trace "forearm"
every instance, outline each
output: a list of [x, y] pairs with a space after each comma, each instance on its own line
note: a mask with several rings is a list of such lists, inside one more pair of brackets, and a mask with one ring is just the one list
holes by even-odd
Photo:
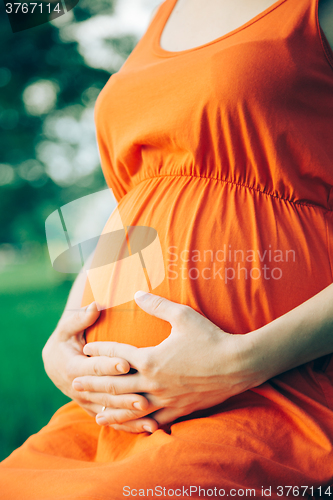
[[253, 360], [265, 381], [283, 372], [315, 359], [333, 352], [333, 283], [320, 292], [297, 307], [263, 327], [248, 334], [248, 339]]
[[87, 276], [84, 270], [81, 270], [77, 276], [73, 284], [68, 297], [61, 319], [62, 320], [66, 318], [81, 307], [82, 299]]
[[87, 274], [86, 272], [90, 265], [93, 257], [93, 253], [86, 261], [85, 265], [77, 276], [73, 284], [68, 297], [63, 313], [60, 319], [58, 325], [74, 312], [80, 309], [81, 307], [84, 290], [87, 278]]

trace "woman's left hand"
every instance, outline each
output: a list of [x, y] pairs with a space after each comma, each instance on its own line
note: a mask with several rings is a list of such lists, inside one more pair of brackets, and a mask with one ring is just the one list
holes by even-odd
[[143, 393], [149, 403], [149, 408], [141, 412], [128, 410], [124, 411], [121, 407], [109, 407], [95, 418], [100, 425], [111, 425], [115, 428], [132, 432], [143, 432], [149, 427], [153, 433], [159, 426], [171, 422], [182, 416], [217, 405], [234, 395], [238, 394], [263, 383], [265, 379], [254, 359], [251, 334], [230, 334], [223, 331], [202, 315], [190, 307], [173, 302], [154, 294], [137, 292], [134, 297], [138, 305], [146, 312], [170, 323], [172, 327], [170, 335], [161, 343], [155, 347], [138, 348], [131, 345], [112, 342], [95, 342], [86, 344], [83, 351], [87, 355], [125, 358], [137, 372], [120, 376], [85, 376], [76, 378], [73, 384], [80, 381], [84, 391], [90, 392], [89, 397], [95, 392], [96, 403], [100, 394], [107, 392], [113, 396], [124, 394]]

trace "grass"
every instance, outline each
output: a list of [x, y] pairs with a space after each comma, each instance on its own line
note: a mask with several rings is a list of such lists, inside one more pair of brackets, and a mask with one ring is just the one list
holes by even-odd
[[14, 449], [18, 447], [32, 434], [37, 432], [48, 422], [55, 411], [69, 400], [53, 384], [48, 378], [44, 370], [41, 354], [44, 344], [56, 325], [63, 309], [70, 289], [73, 276], [69, 279], [53, 270], [49, 261], [42, 256], [37, 260], [29, 263], [13, 265], [4, 272], [0, 273], [0, 323], [1, 339], [0, 348], [1, 352], [0, 365], [0, 398], [1, 402], [0, 419], [0, 460], [6, 458]]

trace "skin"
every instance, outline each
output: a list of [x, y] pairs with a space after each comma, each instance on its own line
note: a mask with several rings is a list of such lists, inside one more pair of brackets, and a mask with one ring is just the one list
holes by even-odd
[[172, 51], [177, 51], [189, 49], [202, 45], [226, 34], [241, 26], [274, 4], [277, 0], [240, 0], [228, 2], [221, 2], [221, 0], [205, 0], [203, 9], [203, 0], [178, 0], [176, 5], [171, 14], [163, 31], [160, 42], [162, 48]]
[[[170, 323], [171, 327], [170, 336], [157, 346], [146, 348], [141, 348], [114, 342], [95, 342], [84, 345], [83, 353], [94, 357], [99, 356], [101, 360], [124, 357], [137, 372], [124, 377], [110, 376], [91, 377], [87, 376], [75, 379], [73, 385], [79, 382], [87, 396], [94, 393], [95, 402], [101, 401], [108, 409], [97, 415], [97, 423], [133, 432], [142, 432], [141, 425], [150, 426], [152, 431], [165, 424], [190, 413], [217, 405], [232, 396], [259, 385], [279, 374], [312, 360], [333, 352], [333, 283], [299, 306], [261, 328], [245, 334], [228, 334], [188, 306], [178, 304], [153, 294], [144, 293], [135, 295], [136, 302], [144, 311]], [[108, 394], [121, 395], [134, 392], [144, 393], [149, 403], [149, 407], [141, 412], [141, 417], [152, 412], [153, 419], [147, 422], [147, 417], [133, 419], [132, 412], [113, 407], [113, 400], [109, 403]]]
[[[244, 335], [234, 335], [223, 331], [191, 308], [152, 294], [144, 294], [145, 300], [135, 297], [137, 304], [146, 312], [170, 323], [170, 336], [158, 346], [147, 348], [137, 348], [133, 346], [111, 342], [96, 342], [85, 345], [84, 330], [98, 319], [100, 314], [94, 302], [89, 309], [80, 307], [86, 276], [82, 271], [76, 279], [68, 299], [65, 310], [55, 330], [47, 341], [42, 354], [46, 372], [58, 388], [85, 409], [101, 425], [111, 425], [115, 428], [131, 432], [154, 432], [162, 425], [198, 410], [208, 408], [250, 388], [258, 386], [276, 375], [319, 357], [333, 352], [333, 284], [288, 313], [259, 329]], [[198, 30], [203, 20], [199, 0], [178, 0], [177, 5], [169, 19], [161, 39], [161, 46], [167, 50], [183, 50], [204, 44], [240, 26], [275, 2], [264, 0], [240, 0], [231, 3], [227, 18], [216, 0], [205, 3], [205, 19], [207, 28]], [[333, 0], [320, 0], [318, 13], [320, 25], [333, 51]], [[134, 374], [127, 374], [131, 367], [138, 371]], [[103, 406], [108, 408], [101, 412]]]
[[[202, 45], [226, 34], [241, 26], [274, 4], [277, 0], [239, 0], [231, 2], [220, 2], [220, 0], [205, 0], [205, 10], [202, 9], [202, 0], [178, 0], [165, 26], [160, 40], [160, 44], [163, 49], [171, 51], [177, 51], [189, 49]], [[327, 39], [333, 50], [333, 0], [320, 0], [318, 8], [319, 23], [324, 32]], [[157, 9], [156, 7], [152, 15], [156, 13]]]
[[[86, 266], [78, 275], [73, 285], [66, 304], [65, 309], [54, 331], [43, 348], [42, 355], [46, 373], [57, 387], [66, 395], [86, 410], [89, 415], [94, 416], [101, 410], [101, 405], [95, 403], [91, 397], [74, 389], [72, 380], [82, 375], [99, 376], [103, 374], [114, 375], [126, 373], [130, 370], [130, 365], [126, 360], [117, 358], [109, 359], [89, 358], [82, 352], [85, 344], [84, 335], [84, 330], [94, 323], [98, 319], [100, 314], [95, 303], [83, 308], [80, 307], [86, 280], [86, 271], [91, 265], [92, 256], [86, 261]], [[143, 396], [135, 394], [131, 395], [117, 396], [117, 403], [123, 408], [135, 409], [137, 404], [141, 410], [147, 408], [148, 402]]]
[[[100, 314], [95, 304], [90, 309], [84, 308], [62, 319], [48, 341], [43, 350], [43, 359], [46, 372], [56, 386], [65, 394], [85, 409], [89, 415], [94, 416], [101, 410], [101, 405], [94, 403], [95, 398], [77, 391], [72, 384], [74, 379], [79, 375], [85, 374], [92, 376], [100, 376], [101, 374], [118, 375], [127, 372], [130, 367], [129, 363], [125, 360], [114, 357], [113, 359], [93, 357], [89, 358], [83, 354], [83, 348], [85, 344], [83, 336], [85, 329], [96, 321]], [[115, 401], [111, 402], [112, 397], [108, 398], [108, 404], [114, 404], [121, 405], [121, 407], [135, 410], [136, 406], [141, 409], [145, 409], [149, 406], [147, 400], [142, 396], [134, 394], [133, 396], [125, 394]], [[132, 415], [140, 415], [135, 413]]]

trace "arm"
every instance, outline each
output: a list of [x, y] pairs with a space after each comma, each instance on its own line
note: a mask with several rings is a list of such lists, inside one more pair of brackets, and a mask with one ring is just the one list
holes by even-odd
[[333, 352], [333, 283], [320, 292], [297, 307], [263, 327], [247, 335], [251, 348], [253, 363], [261, 373], [261, 378], [266, 380], [285, 371]]
[[73, 284], [68, 297], [64, 310], [60, 319], [58, 325], [68, 318], [74, 312], [80, 309], [82, 301], [83, 295], [86, 279], [86, 275], [83, 269], [82, 269], [76, 278]]
[[[317, 358], [333, 352], [333, 283], [297, 307], [266, 325], [247, 334], [228, 334], [188, 306], [181, 305], [151, 294], [144, 294], [134, 299], [145, 312], [172, 323], [171, 335], [156, 347], [138, 348], [129, 345], [106, 342], [89, 343], [84, 348], [84, 353], [95, 356], [118, 356], [128, 360], [132, 366], [139, 371], [135, 374], [121, 378], [109, 377], [83, 377], [79, 379], [86, 392], [105, 389], [106, 383], [113, 388], [113, 393], [144, 392], [150, 403], [149, 409], [142, 412], [141, 416], [154, 412], [150, 421], [151, 429], [156, 430], [156, 423], [163, 425], [184, 415], [219, 404], [232, 396], [258, 386], [274, 376]], [[99, 423], [132, 432], [142, 432], [141, 418], [127, 416], [122, 419], [118, 409], [108, 409], [97, 417]], [[104, 422], [98, 418], [104, 416]]]

